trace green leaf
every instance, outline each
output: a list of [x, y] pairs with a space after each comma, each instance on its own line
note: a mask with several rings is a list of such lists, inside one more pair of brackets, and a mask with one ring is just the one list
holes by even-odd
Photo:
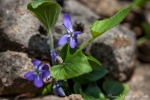
[[[70, 59], [70, 55], [71, 57], [79, 48], [78, 47], [74, 48], [75, 49], [70, 48], [69, 44], [67, 44], [63, 46], [59, 54], [59, 56], [64, 60], [62, 61], [67, 61], [65, 60]], [[91, 66], [91, 67], [100, 66], [101, 66], [100, 62], [96, 59], [90, 55], [86, 54], [85, 55], [89, 62]], [[67, 51], [69, 52], [66, 52]]]
[[69, 45], [65, 52], [67, 52], [66, 58], [65, 59], [62, 64], [53, 66], [50, 70], [51, 70], [51, 74], [53, 78], [60, 80], [64, 80], [68, 79], [82, 75], [86, 73], [88, 73], [92, 71], [92, 69], [86, 57], [82, 52], [80, 49], [76, 50], [76, 52], [72, 54], [69, 53], [73, 50], [69, 47]]
[[140, 45], [149, 40], [145, 37], [142, 37], [137, 40], [137, 44]]
[[42, 91], [42, 94], [43, 96], [46, 95], [53, 93], [52, 90], [52, 84], [49, 84], [45, 87], [44, 88]]
[[119, 97], [113, 99], [116, 100], [124, 100], [125, 96], [128, 94], [129, 90], [129, 86], [125, 84], [123, 84], [123, 90]]
[[94, 97], [86, 95], [84, 92], [80, 92], [81, 95], [84, 100], [101, 100], [99, 99], [95, 99]]
[[70, 48], [69, 44], [65, 44], [62, 48], [59, 54], [59, 55], [62, 59], [63, 61], [67, 61], [69, 58], [70, 60], [70, 58], [79, 48], [78, 47], [74, 48], [75, 49]]
[[105, 76], [107, 73], [108, 72], [105, 67], [99, 66], [95, 67], [94, 67], [92, 72], [85, 74], [82, 75], [74, 78], [72, 79], [76, 82], [79, 82], [80, 84], [84, 84], [96, 81]]
[[149, 24], [144, 22], [143, 24], [142, 22], [142, 28], [143, 28], [147, 39], [150, 39], [150, 25]]
[[86, 56], [92, 68], [93, 67], [102, 66], [100, 62], [96, 59], [90, 55], [85, 54], [87, 55]]
[[61, 81], [61, 86], [63, 89], [66, 95], [71, 95], [72, 93], [72, 92], [69, 87], [68, 81], [66, 79], [65, 81]]
[[53, 1], [49, 0], [38, 0], [36, 1], [31, 2], [27, 5], [27, 9], [31, 11], [34, 15], [36, 17], [42, 22], [45, 27], [49, 30], [55, 25], [57, 20], [58, 20], [59, 12], [60, 14], [61, 9], [60, 5]]
[[79, 83], [75, 83], [74, 88], [75, 93], [78, 94], [80, 93], [83, 99], [86, 100], [106, 100], [105, 96], [104, 95], [101, 91], [99, 87], [93, 84], [88, 85], [87, 89], [83, 92], [82, 89], [81, 85]]
[[80, 91], [82, 91], [82, 87], [81, 86], [77, 81], [74, 85], [74, 91], [76, 94], [80, 94]]
[[[98, 86], [94, 85], [95, 84], [90, 84], [84, 92], [86, 95], [94, 97], [96, 99], [104, 100], [105, 96], [104, 95]], [[94, 92], [93, 93], [93, 91], [94, 91]]]
[[104, 82], [103, 85], [103, 89], [108, 97], [114, 100], [124, 100], [119, 98], [124, 98], [127, 93], [128, 93], [129, 89], [130, 88], [126, 85], [122, 83], [116, 81], [112, 81], [108, 80]]
[[108, 30], [119, 24], [126, 16], [129, 12], [131, 8], [131, 6], [128, 7], [122, 10], [112, 17], [105, 20], [97, 21], [92, 24], [90, 28], [91, 33], [93, 38], [95, 38], [99, 36]]
[[149, 0], [134, 0], [133, 5], [139, 7], [144, 7]]

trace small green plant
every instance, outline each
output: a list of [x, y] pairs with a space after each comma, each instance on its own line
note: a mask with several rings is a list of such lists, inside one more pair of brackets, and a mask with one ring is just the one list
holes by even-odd
[[[43, 91], [43, 95], [45, 95], [53, 92], [56, 95], [61, 96], [65, 96], [74, 93], [81, 94], [81, 95], [84, 99], [85, 100], [107, 100], [111, 99], [118, 100], [122, 100], [124, 96], [118, 96], [121, 95], [126, 95], [128, 91], [128, 86], [123, 83], [114, 81], [111, 81], [107, 80], [102, 83], [102, 87], [98, 86], [96, 81], [97, 81], [106, 75], [108, 71], [105, 67], [103, 67], [99, 61], [90, 55], [84, 54], [81, 50], [86, 47], [86, 46], [108, 30], [119, 24], [125, 17], [129, 12], [131, 8], [131, 6], [128, 7], [122, 10], [112, 17], [104, 20], [96, 21], [90, 26], [90, 31], [92, 36], [93, 37], [82, 45], [78, 47], [77, 46], [78, 41], [77, 37], [80, 36], [81, 32], [79, 31], [73, 31], [72, 22], [71, 23], [71, 18], [68, 14], [64, 14], [63, 23], [63, 24], [66, 29], [68, 33], [59, 38], [58, 45], [63, 47], [62, 48], [59, 54], [56, 54], [53, 42], [53, 36], [52, 31], [51, 31], [58, 19], [59, 14], [61, 10], [61, 7], [55, 2], [51, 0], [38, 0], [36, 1], [30, 2], [27, 6], [28, 10], [30, 10], [34, 15], [34, 16], [38, 18], [48, 31], [49, 35], [50, 42], [51, 56], [53, 60], [52, 66], [49, 70], [46, 66], [48, 65], [42, 65], [40, 61], [38, 60], [34, 60], [32, 65], [36, 66], [35, 71], [31, 72], [27, 72], [25, 75], [25, 78], [31, 81], [35, 80], [34, 81], [35, 86], [40, 87], [44, 86], [43, 85], [43, 78], [47, 78], [46, 79], [50, 78], [53, 80], [49, 85], [45, 87]], [[112, 97], [115, 96], [115, 98]]]
[[140, 45], [145, 42], [150, 40], [150, 25], [148, 23], [144, 22], [142, 24], [142, 29], [144, 30], [145, 36], [142, 37], [137, 40], [137, 44]]
[[134, 0], [133, 2], [133, 6], [136, 7], [144, 7], [149, 1], [150, 3], [150, 0]]

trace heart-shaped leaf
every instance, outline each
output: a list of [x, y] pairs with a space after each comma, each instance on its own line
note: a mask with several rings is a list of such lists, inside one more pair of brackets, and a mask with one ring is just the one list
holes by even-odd
[[39, 0], [31, 2], [27, 5], [27, 9], [31, 11], [35, 16], [36, 17], [40, 20], [47, 29], [47, 30], [51, 30], [51, 29], [56, 23], [56, 22], [58, 19], [59, 14], [61, 10], [61, 7], [56, 2], [49, 0]]
[[66, 60], [70, 59], [70, 57], [80, 48], [76, 47], [74, 49], [70, 48], [69, 44], [67, 44], [63, 46], [59, 54], [60, 58], [61, 57], [63, 61], [68, 61]]
[[[74, 49], [72, 49], [68, 46], [64, 47], [66, 48], [64, 52], [67, 52], [66, 55], [63, 55], [63, 60], [64, 60], [62, 64], [53, 66], [50, 70], [51, 70], [51, 73], [52, 77], [53, 77], [59, 80], [64, 80], [68, 79], [82, 75], [86, 73], [88, 73], [92, 71], [92, 69], [89, 63], [87, 58], [86, 57], [82, 52], [80, 49], [76, 50], [76, 52], [72, 51]], [[69, 53], [72, 52], [74, 53]]]

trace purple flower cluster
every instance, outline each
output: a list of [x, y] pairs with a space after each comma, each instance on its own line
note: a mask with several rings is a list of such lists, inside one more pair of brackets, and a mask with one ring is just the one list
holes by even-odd
[[68, 34], [63, 35], [59, 40], [58, 43], [58, 45], [63, 45], [69, 42], [70, 42], [70, 46], [71, 48], [75, 48], [78, 42], [77, 38], [78, 34], [82, 34], [81, 33], [80, 31], [73, 31], [73, 29], [71, 19], [69, 15], [68, 14], [64, 14], [63, 22], [66, 29], [68, 33]]
[[43, 83], [43, 78], [48, 78], [46, 77], [50, 76], [49, 66], [45, 64], [42, 64], [40, 60], [33, 60], [31, 61], [34, 67], [34, 71], [31, 71], [24, 74], [25, 79], [29, 80], [30, 81], [34, 81], [34, 85], [39, 88], [42, 87], [44, 82]]

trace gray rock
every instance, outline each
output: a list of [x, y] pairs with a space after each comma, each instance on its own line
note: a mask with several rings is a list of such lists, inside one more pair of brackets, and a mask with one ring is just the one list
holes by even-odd
[[9, 40], [13, 42], [15, 42], [21, 44], [26, 47], [37, 50], [44, 51], [48, 50], [49, 46], [48, 47], [47, 41], [48, 39], [42, 35], [40, 35], [39, 29], [41, 24], [40, 23], [27, 9], [27, 7], [26, 9], [27, 3], [31, 2], [33, 0], [0, 0], [0, 20], [0, 32], [6, 35]]
[[24, 72], [25, 74], [28, 70], [29, 71], [33, 70], [33, 66], [31, 62], [31, 60], [32, 59], [28, 58], [27, 54], [23, 53], [15, 52], [11, 51], [7, 51], [5, 52], [1, 52], [0, 55], [0, 67], [1, 65], [0, 70], [0, 95], [14, 95], [28, 93], [33, 93], [37, 94], [41, 92], [41, 89], [36, 88], [33, 84], [33, 83], [28, 81], [23, 78]]

